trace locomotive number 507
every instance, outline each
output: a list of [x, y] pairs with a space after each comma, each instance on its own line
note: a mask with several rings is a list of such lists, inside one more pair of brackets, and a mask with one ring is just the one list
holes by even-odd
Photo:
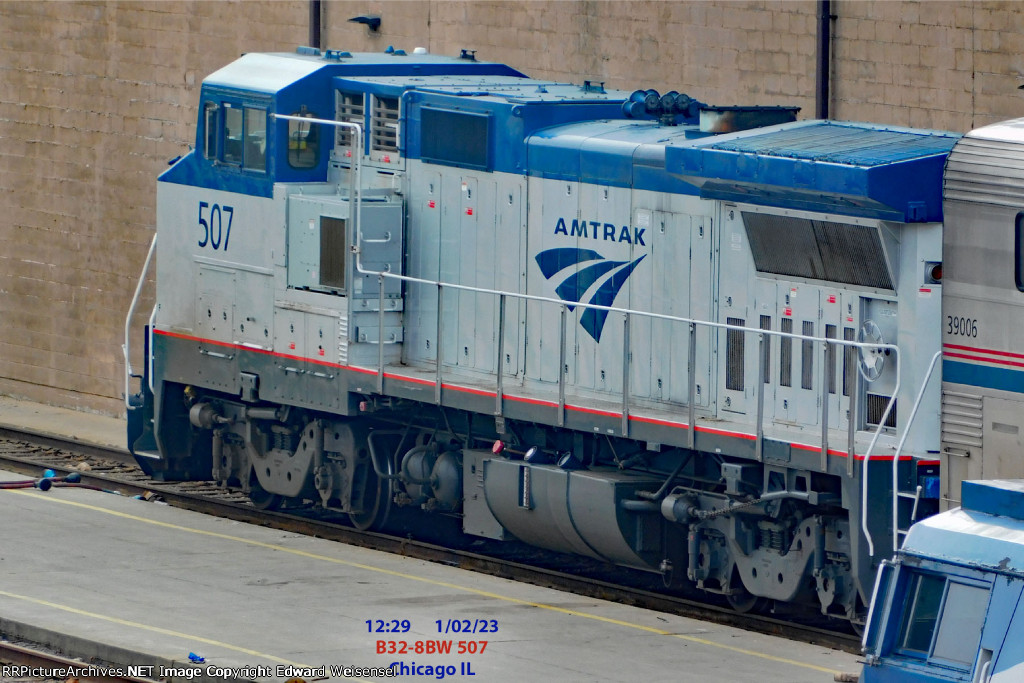
[[234, 207], [220, 205], [215, 203], [211, 206], [208, 202], [200, 201], [199, 206], [198, 223], [203, 232], [203, 236], [198, 242], [198, 247], [204, 247], [208, 245], [215, 250], [219, 250], [223, 239], [223, 250], [227, 251], [233, 217]]

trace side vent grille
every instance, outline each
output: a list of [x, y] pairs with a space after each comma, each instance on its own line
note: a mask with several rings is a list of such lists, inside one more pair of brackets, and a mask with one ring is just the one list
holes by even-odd
[[348, 364], [348, 358], [347, 354], [348, 348], [348, 319], [343, 313], [338, 322], [338, 354], [339, 362], [343, 365]]
[[981, 448], [983, 444], [983, 400], [982, 396], [953, 392], [943, 392], [941, 404], [942, 424], [941, 440], [943, 444], [959, 447], [972, 448]]
[[[878, 427], [891, 397], [869, 393], [867, 396], [867, 412], [866, 421], [867, 425]], [[888, 416], [883, 426], [889, 428], [895, 428], [897, 421], [897, 414], [898, 402], [894, 402], [893, 407]]]
[[[788, 387], [792, 387], [792, 355], [793, 337], [780, 337], [780, 378], [779, 382], [780, 386]], [[793, 333], [793, 322], [792, 318], [781, 318], [780, 329], [783, 333]]]
[[[727, 352], [726, 389], [742, 391], [744, 387], [744, 357], [745, 335], [742, 331], [729, 329], [727, 333]], [[727, 318], [728, 325], [745, 326], [745, 319]]]
[[[765, 335], [763, 366], [763, 382], [770, 385], [771, 379], [771, 343], [772, 337]], [[760, 329], [765, 330], [772, 330], [772, 319], [770, 316], [760, 315]]]
[[[849, 396], [856, 379], [854, 373], [858, 372], [857, 363], [857, 348], [845, 345], [844, 350], [843, 375], [843, 388], [842, 392], [843, 396]], [[855, 328], [844, 327], [844, 341], [854, 341], [856, 334]]]
[[[339, 92], [337, 99], [337, 121], [357, 124], [361, 126], [365, 125], [364, 114], [364, 96], [360, 94], [346, 93]], [[350, 148], [352, 144], [352, 129], [337, 127], [336, 147]]]
[[[801, 388], [806, 389], [813, 389], [814, 350], [814, 342], [805, 339], [801, 343]], [[806, 337], [810, 337], [814, 336], [814, 323], [811, 321], [803, 321], [802, 326], [802, 334]]]
[[398, 136], [399, 102], [398, 98], [373, 96], [373, 103], [371, 133], [371, 147], [373, 151], [398, 152]]

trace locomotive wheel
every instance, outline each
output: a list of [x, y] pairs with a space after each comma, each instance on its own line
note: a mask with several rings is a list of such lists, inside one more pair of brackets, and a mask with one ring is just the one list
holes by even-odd
[[363, 496], [364, 506], [362, 511], [349, 513], [350, 522], [360, 531], [380, 529], [385, 525], [391, 510], [391, 491], [390, 482], [382, 479], [373, 472], [372, 468], [368, 468], [367, 475], [368, 479], [364, 485], [364, 492]]
[[743, 589], [739, 589], [732, 593], [725, 596], [729, 604], [736, 612], [745, 614], [754, 611], [760, 611], [764, 603], [761, 598], [750, 593]]
[[734, 568], [730, 584], [731, 592], [725, 596], [728, 603], [736, 612], [741, 613], [757, 612], [762, 611], [767, 604], [767, 600], [752, 594], [745, 588], [739, 575], [738, 568]]
[[283, 503], [283, 498], [278, 494], [274, 494], [267, 491], [260, 485], [258, 480], [254, 474], [250, 482], [249, 498], [255, 508], [261, 510], [275, 510], [280, 509]]

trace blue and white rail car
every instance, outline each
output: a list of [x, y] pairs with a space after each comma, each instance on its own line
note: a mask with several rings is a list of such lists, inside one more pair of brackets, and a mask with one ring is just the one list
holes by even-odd
[[[131, 400], [129, 441], [146, 471], [165, 478], [210, 478], [244, 487], [260, 506], [295, 498], [347, 513], [360, 528], [381, 526], [395, 505], [458, 516], [467, 534], [518, 540], [664, 574], [665, 581], [689, 581], [746, 609], [762, 599], [804, 603], [833, 616], [861, 620], [875, 566], [931, 489], [939, 392], [929, 380], [929, 360], [937, 353], [942, 167], [956, 134], [829, 122], [792, 122], [793, 109], [710, 107], [676, 93], [626, 92], [532, 80], [505, 66], [416, 54], [359, 55], [330, 51], [296, 55], [248, 55], [203, 81], [197, 149], [178, 161], [158, 182], [157, 298], [146, 391]], [[715, 134], [729, 120], [737, 132]]]
[[969, 479], [1024, 477], [1024, 347], [1020, 333], [1024, 319], [1024, 118], [976, 129], [964, 137], [951, 152], [945, 175], [944, 208], [948, 222], [944, 236], [943, 363], [942, 495], [945, 506], [956, 506], [961, 481]]
[[1024, 483], [1020, 480], [963, 481], [962, 506], [914, 524], [893, 561], [881, 565], [863, 645], [867, 658], [861, 678], [862, 683], [929, 683], [961, 681], [975, 683], [1016, 683], [1024, 678]]

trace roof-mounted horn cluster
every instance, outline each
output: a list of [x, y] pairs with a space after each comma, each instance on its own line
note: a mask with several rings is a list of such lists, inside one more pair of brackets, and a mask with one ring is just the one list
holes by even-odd
[[662, 95], [653, 89], [634, 91], [623, 105], [622, 109], [625, 116], [629, 118], [656, 118], [664, 125], [677, 125], [681, 123], [695, 123], [701, 108], [703, 104], [687, 95], [672, 91]]

